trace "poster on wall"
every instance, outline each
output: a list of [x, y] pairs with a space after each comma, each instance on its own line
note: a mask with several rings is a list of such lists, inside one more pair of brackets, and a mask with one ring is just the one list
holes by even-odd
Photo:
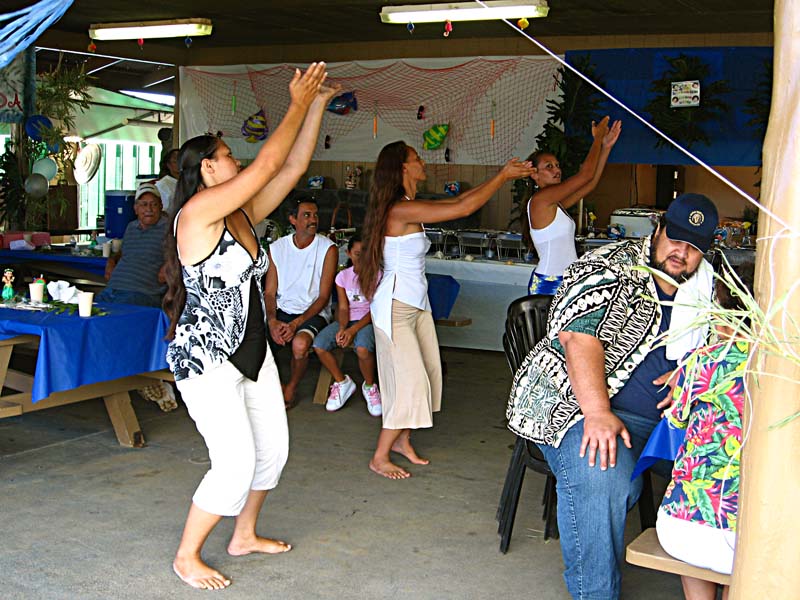
[[696, 107], [700, 105], [700, 80], [691, 81], [671, 82], [671, 97], [670, 108]]
[[[388, 143], [401, 139], [416, 148], [428, 163], [501, 165], [514, 156], [525, 157], [535, 149], [536, 139], [547, 119], [546, 102], [559, 96], [556, 81], [558, 62], [550, 57], [502, 56], [422, 59], [393, 59], [369, 61], [328, 63], [328, 81], [342, 85], [342, 94], [333, 100], [324, 116], [314, 159], [336, 161], [374, 161], [381, 148]], [[180, 67], [180, 122], [181, 142], [207, 131], [220, 131], [237, 158], [252, 159], [267, 137], [278, 125], [289, 104], [288, 86], [295, 69], [306, 65], [286, 64]], [[430, 144], [431, 130], [445, 125], [448, 131], [439, 144]]]
[[34, 78], [35, 70], [35, 55], [32, 47], [25, 51], [18, 54], [11, 63], [0, 71], [0, 122], [7, 123], [18, 123], [22, 121], [26, 114], [31, 114], [34, 100], [35, 88]]

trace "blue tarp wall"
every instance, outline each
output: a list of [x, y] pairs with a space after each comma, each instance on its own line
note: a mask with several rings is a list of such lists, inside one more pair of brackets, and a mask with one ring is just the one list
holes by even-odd
[[[666, 58], [674, 58], [682, 54], [699, 57], [710, 68], [707, 81], [701, 80], [701, 104], [703, 84], [723, 79], [731, 91], [720, 96], [731, 108], [721, 120], [708, 125], [706, 131], [711, 143], [707, 145], [698, 143], [688, 149], [707, 163], [716, 166], [759, 166], [761, 162], [762, 133], [747, 123], [754, 117], [744, 111], [747, 100], [755, 95], [757, 83], [765, 71], [765, 63], [771, 64], [773, 52], [771, 47], [745, 47], [707, 48], [659, 48], [567, 51], [565, 55], [568, 64], [573, 65], [577, 59], [588, 55], [607, 91], [649, 122], [652, 117], [643, 109], [655, 94], [651, 89], [652, 83], [660, 78], [671, 68]], [[671, 146], [655, 147], [658, 136], [614, 103], [604, 99], [604, 113], [615, 119], [623, 119], [623, 132], [610, 157], [608, 162], [680, 165], [695, 164], [692, 160]], [[690, 108], [679, 108], [674, 110], [693, 110]]]

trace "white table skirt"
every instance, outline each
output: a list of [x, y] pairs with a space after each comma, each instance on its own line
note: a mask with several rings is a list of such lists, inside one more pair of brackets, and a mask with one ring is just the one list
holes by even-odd
[[426, 271], [430, 274], [452, 275], [462, 287], [450, 315], [472, 318], [472, 324], [465, 327], [437, 327], [439, 342], [441, 346], [502, 351], [502, 338], [507, 307], [514, 300], [527, 294], [529, 279], [536, 264], [518, 263], [510, 265], [494, 260], [475, 260], [471, 262], [460, 260], [446, 260], [430, 257], [426, 259]]

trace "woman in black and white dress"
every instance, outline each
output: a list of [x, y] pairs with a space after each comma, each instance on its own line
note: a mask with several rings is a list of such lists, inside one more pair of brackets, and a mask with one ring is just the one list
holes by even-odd
[[260, 537], [255, 532], [257, 517], [269, 490], [276, 487], [288, 454], [288, 430], [277, 368], [266, 343], [262, 282], [269, 260], [260, 246], [253, 226], [274, 210], [306, 170], [314, 150], [324, 109], [337, 89], [324, 87], [325, 63], [313, 63], [303, 75], [297, 70], [289, 86], [291, 102], [282, 122], [260, 150], [252, 164], [243, 170], [223, 140], [211, 135], [195, 137], [182, 146], [179, 157], [180, 172], [174, 202], [175, 215], [166, 241], [168, 291], [163, 304], [171, 320], [171, 340], [167, 358], [185, 403], [208, 447], [211, 466], [195, 493], [173, 565], [174, 572], [191, 587], [218, 590], [231, 584], [229, 579], [202, 561], [201, 550], [206, 538], [223, 516], [235, 516], [235, 528], [227, 549], [230, 555], [287, 552], [292, 546], [281, 541]]

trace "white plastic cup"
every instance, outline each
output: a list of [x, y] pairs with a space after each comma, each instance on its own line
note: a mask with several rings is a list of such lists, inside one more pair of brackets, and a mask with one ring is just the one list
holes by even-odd
[[93, 300], [94, 293], [90, 292], [78, 292], [78, 303], [79, 313], [80, 317], [89, 317], [91, 316]]
[[111, 241], [111, 250], [114, 254], [119, 253], [121, 249], [122, 241], [121, 239], [116, 239], [116, 238]]
[[44, 291], [45, 285], [40, 282], [29, 283], [30, 298], [32, 302], [43, 302], [44, 296]]
[[113, 242], [109, 241], [102, 244], [102, 255], [105, 259], [106, 258], [110, 257], [112, 249], [112, 243]]

